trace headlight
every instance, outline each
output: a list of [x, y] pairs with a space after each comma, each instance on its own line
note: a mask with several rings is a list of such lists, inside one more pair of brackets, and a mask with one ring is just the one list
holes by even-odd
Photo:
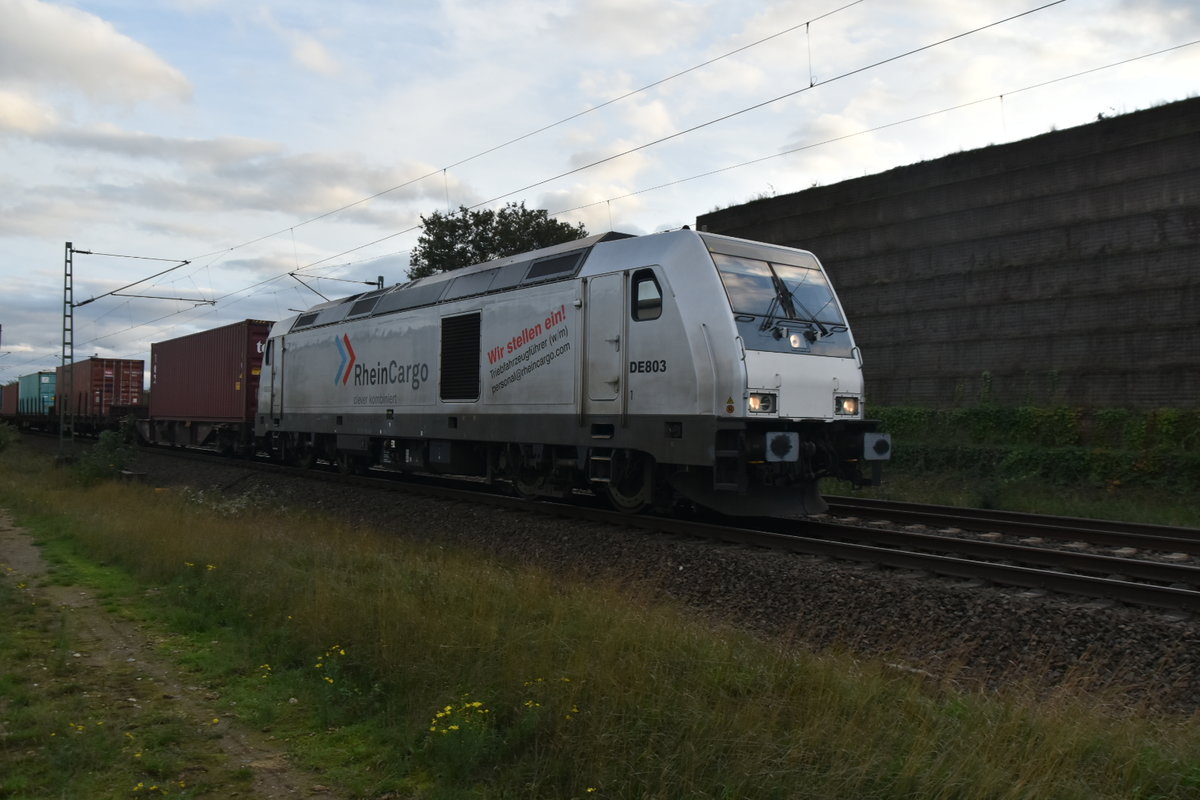
[[775, 413], [777, 409], [777, 398], [775, 394], [765, 393], [753, 393], [749, 395], [748, 408], [751, 413]]
[[854, 396], [835, 396], [835, 407], [834, 411], [835, 415], [858, 416], [860, 408], [859, 403], [859, 398]]

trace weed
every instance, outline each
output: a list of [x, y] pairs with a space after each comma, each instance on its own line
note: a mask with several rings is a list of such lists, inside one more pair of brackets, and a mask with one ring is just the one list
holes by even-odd
[[12, 444], [18, 440], [19, 435], [16, 429], [8, 423], [0, 423], [0, 454], [9, 448]]

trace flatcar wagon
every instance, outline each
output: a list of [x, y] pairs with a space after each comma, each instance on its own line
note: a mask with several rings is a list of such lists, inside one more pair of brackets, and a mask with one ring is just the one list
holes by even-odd
[[626, 511], [689, 502], [731, 514], [817, 513], [825, 509], [817, 482], [824, 477], [868, 484], [890, 452], [890, 440], [865, 416], [860, 352], [822, 265], [811, 252], [686, 230], [636, 237], [611, 233], [481, 264], [319, 305], [275, 324], [267, 341], [255, 433], [278, 457], [302, 463], [331, 458], [351, 470], [369, 466], [472, 475], [507, 480], [522, 494], [554, 497], [589, 488]]

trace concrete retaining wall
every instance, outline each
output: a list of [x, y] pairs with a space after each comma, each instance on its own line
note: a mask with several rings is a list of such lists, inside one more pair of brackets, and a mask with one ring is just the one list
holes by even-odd
[[1009, 144], [958, 154], [873, 175], [710, 213], [697, 219], [698, 229], [812, 249], [828, 268], [864, 352], [870, 402], [944, 407], [988, 399], [1007, 404], [1066, 404], [1090, 407], [1193, 407], [1200, 404], [1200, 101], [1199, 97]]

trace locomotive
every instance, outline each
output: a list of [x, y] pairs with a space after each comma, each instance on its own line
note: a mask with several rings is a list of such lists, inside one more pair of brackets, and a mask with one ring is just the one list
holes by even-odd
[[826, 510], [817, 483], [828, 476], [862, 486], [877, 482], [892, 443], [864, 413], [862, 360], [842, 308], [819, 260], [805, 251], [685, 229], [643, 236], [608, 233], [323, 303], [272, 325], [263, 349], [251, 435], [255, 446], [293, 463], [335, 462], [347, 472], [374, 468], [474, 476], [509, 482], [520, 495], [561, 498], [581, 489], [603, 494], [620, 511], [669, 510], [684, 502], [732, 515], [814, 514]]

